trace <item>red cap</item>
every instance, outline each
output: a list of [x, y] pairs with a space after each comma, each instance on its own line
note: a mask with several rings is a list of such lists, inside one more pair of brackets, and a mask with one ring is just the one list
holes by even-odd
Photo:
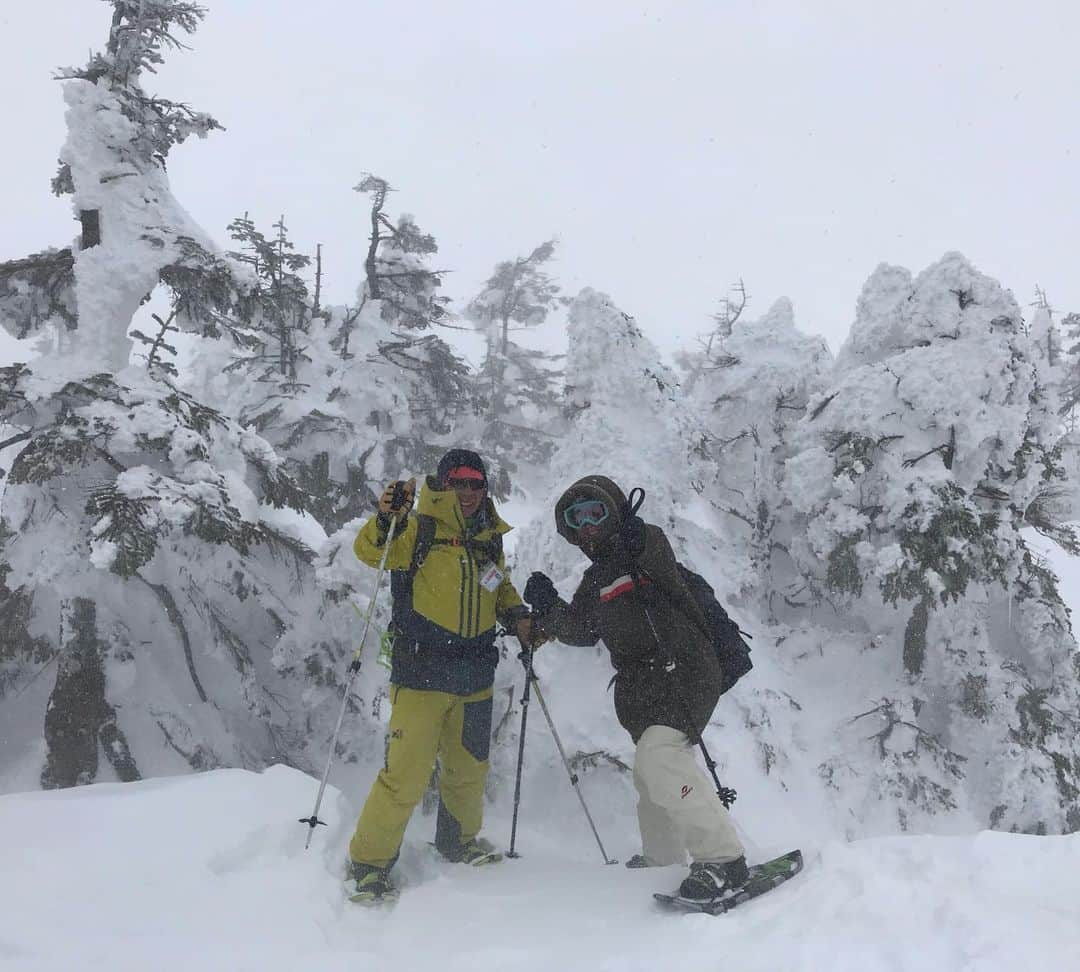
[[446, 477], [447, 481], [454, 479], [467, 479], [478, 480], [482, 482], [486, 479], [480, 471], [467, 466], [459, 466], [452, 469], [448, 472]]

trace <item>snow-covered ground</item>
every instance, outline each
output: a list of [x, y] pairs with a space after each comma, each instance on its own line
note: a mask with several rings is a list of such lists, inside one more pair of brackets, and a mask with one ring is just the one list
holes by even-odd
[[[195, 776], [0, 797], [0, 967], [23, 970], [255, 970], [259, 972], [359, 970], [607, 970], [726, 969], [769, 972], [957, 972], [1018, 969], [1069, 970], [1080, 966], [1080, 835], [1041, 838], [988, 832], [964, 837], [898, 837], [807, 847], [805, 873], [767, 896], [721, 918], [667, 914], [654, 907], [649, 891], [674, 885], [680, 870], [636, 871], [601, 864], [596, 848], [578, 840], [575, 802], [567, 787], [564, 815], [526, 822], [519, 832], [520, 859], [476, 871], [439, 861], [425, 841], [432, 819], [416, 817], [398, 869], [404, 895], [392, 911], [351, 906], [342, 896], [339, 873], [355, 807], [331, 789], [311, 849], [304, 851], [306, 828], [296, 821], [310, 810], [317, 783], [293, 770], [278, 766], [261, 774], [225, 769]], [[608, 834], [616, 853], [631, 848], [633, 833]], [[495, 814], [486, 831], [503, 840], [510, 828]]]

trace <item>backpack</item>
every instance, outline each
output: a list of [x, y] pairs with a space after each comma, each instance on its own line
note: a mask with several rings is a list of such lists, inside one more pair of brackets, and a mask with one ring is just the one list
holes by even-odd
[[[676, 560], [676, 566], [680, 577], [705, 619], [707, 627], [705, 632], [713, 643], [721, 673], [721, 695], [727, 692], [738, 680], [752, 669], [750, 650], [737, 623], [732, 620], [717, 599], [714, 590], [703, 577]], [[623, 509], [623, 523], [637, 514], [645, 499], [645, 492], [640, 486], [631, 490]]]
[[680, 563], [676, 562], [679, 575], [705, 618], [708, 626], [707, 632], [713, 643], [721, 670], [721, 695], [727, 692], [738, 680], [752, 669], [750, 649], [737, 623], [732, 620], [717, 599], [714, 590], [704, 578]]

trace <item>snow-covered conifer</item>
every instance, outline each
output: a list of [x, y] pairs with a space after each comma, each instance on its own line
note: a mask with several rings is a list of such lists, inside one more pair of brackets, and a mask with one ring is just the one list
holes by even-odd
[[[1080, 706], [1073, 637], [1052, 576], [1027, 547], [1023, 531], [1030, 526], [1069, 546], [1076, 542], [1067, 525], [1054, 521], [1054, 497], [1064, 484], [1054, 376], [1041, 310], [1029, 330], [1012, 295], [954, 252], [914, 278], [903, 269], [881, 265], [863, 288], [856, 321], [828, 384], [811, 401], [783, 480], [795, 519], [786, 528], [800, 586], [814, 593], [802, 610], [837, 613], [829, 623], [833, 630], [862, 628], [879, 650], [864, 656], [853, 679], [877, 704], [850, 713], [851, 726], [873, 715], [882, 729], [872, 736], [879, 751], [863, 811], [869, 820], [874, 802], [910, 796], [896, 811], [901, 826], [932, 826], [932, 817], [960, 809], [986, 826], [1060, 832], [1079, 823], [1076, 727]], [[832, 784], [851, 767], [851, 754], [822, 764], [823, 774]], [[798, 616], [790, 588], [778, 591]], [[1009, 753], [1009, 772], [1002, 774], [1000, 754]]]
[[[116, 779], [228, 765], [262, 766], [277, 759], [311, 767], [321, 760], [340, 698], [338, 676], [355, 621], [343, 580], [331, 592], [317, 585], [312, 561], [326, 534], [305, 514], [311, 500], [267, 442], [214, 404], [221, 387], [202, 383], [208, 399], [184, 391], [170, 356], [173, 327], [197, 334], [204, 349], [218, 338], [250, 349], [260, 337], [237, 313], [241, 300], [258, 294], [259, 277], [220, 252], [174, 201], [165, 176], [164, 157], [173, 144], [216, 127], [208, 117], [144, 94], [138, 80], [175, 42], [176, 31], [192, 31], [203, 11], [193, 4], [156, 0], [138, 3], [116, 1], [108, 46], [84, 70], [67, 72], [68, 130], [57, 189], [71, 194], [84, 228], [82, 247], [0, 267], [0, 320], [9, 331], [26, 336], [38, 327], [53, 339], [31, 366], [17, 365], [0, 372], [0, 425], [6, 429], [3, 446], [19, 446], [4, 486], [0, 568], [0, 614], [7, 621], [0, 651], [0, 691], [4, 691], [4, 768], [40, 761], [43, 784], [63, 786], [101, 778], [100, 750]], [[145, 351], [129, 364], [128, 328], [135, 310], [160, 280], [173, 292], [172, 308], [157, 330], [137, 337]]]
[[500, 493], [505, 495], [518, 462], [543, 463], [553, 451], [560, 403], [558, 357], [526, 346], [510, 339], [510, 332], [541, 325], [556, 304], [559, 287], [543, 268], [554, 254], [555, 241], [549, 239], [526, 256], [498, 263], [483, 289], [468, 305], [464, 314], [485, 337], [485, 355], [477, 378], [483, 402], [483, 426], [480, 433], [498, 470], [496, 480], [501, 483]]
[[255, 285], [240, 292], [237, 309], [239, 320], [258, 335], [260, 344], [235, 362], [232, 367], [246, 372], [249, 379], [285, 382], [296, 379], [298, 359], [303, 353], [304, 335], [308, 328], [313, 311], [306, 282], [297, 274], [311, 263], [311, 258], [298, 252], [289, 238], [284, 215], [272, 226], [276, 233], [269, 240], [246, 214], [231, 223], [228, 229], [231, 238], [240, 245], [240, 251], [229, 254], [235, 259], [249, 266], [254, 277]]
[[1077, 428], [1077, 413], [1080, 408], [1080, 313], [1070, 313], [1062, 320], [1062, 330], [1064, 339], [1065, 369], [1065, 386], [1063, 390], [1062, 408], [1068, 418], [1070, 432]]
[[[25, 690], [42, 654], [58, 660], [45, 722], [47, 757], [43, 780], [47, 785], [71, 785], [95, 778], [99, 740], [120, 778], [215, 765], [262, 765], [275, 759], [304, 760], [306, 715], [299, 696], [310, 688], [281, 674], [290, 665], [278, 642], [299, 617], [307, 624], [323, 602], [310, 567], [312, 532], [299, 533], [297, 514], [305, 497], [284, 473], [281, 462], [262, 439], [181, 392], [162, 393], [159, 382], [133, 368], [122, 382], [106, 375], [71, 383], [44, 401], [31, 402], [27, 392], [35, 377], [20, 367], [5, 374], [3, 421], [11, 427], [34, 427], [6, 480], [3, 506], [5, 578], [8, 609], [17, 611], [22, 652], [5, 652], [6, 683]], [[41, 702], [48, 685], [41, 681], [25, 699]], [[335, 644], [329, 660], [337, 660], [347, 646]]]
[[744, 593], [763, 596], [770, 604], [774, 590], [771, 577], [774, 550], [790, 540], [782, 534], [786, 493], [782, 486], [784, 465], [791, 454], [793, 429], [805, 413], [808, 400], [822, 389], [832, 359], [824, 340], [804, 335], [795, 328], [793, 307], [787, 298], [779, 299], [760, 320], [742, 320], [746, 291], [740, 287], [740, 303], [728, 302], [717, 318], [717, 327], [702, 343], [701, 351], [681, 357], [693, 403], [711, 433], [719, 459], [719, 478], [709, 500], [728, 517], [730, 530], [750, 556]]
[[732, 295], [722, 299], [719, 310], [712, 315], [713, 327], [708, 333], [698, 339], [699, 347], [693, 351], [684, 350], [677, 353], [674, 359], [685, 374], [684, 384], [688, 393], [694, 391], [698, 380], [705, 374], [725, 367], [733, 362], [725, 349], [725, 343], [748, 305], [749, 297], [744, 283], [741, 279], [732, 289]]
[[391, 336], [379, 345], [379, 353], [401, 370], [411, 414], [429, 430], [429, 437], [445, 436], [459, 419], [472, 411], [472, 395], [467, 365], [439, 335], [423, 332], [448, 321], [447, 298], [440, 293], [443, 271], [430, 269], [428, 259], [439, 250], [433, 236], [422, 232], [411, 215], [403, 214], [395, 224], [386, 213], [389, 194], [394, 191], [385, 179], [369, 174], [354, 189], [371, 197], [369, 245], [365, 262], [365, 279], [360, 292], [360, 308], [365, 308], [369, 301], [374, 302], [382, 319], [391, 326]]

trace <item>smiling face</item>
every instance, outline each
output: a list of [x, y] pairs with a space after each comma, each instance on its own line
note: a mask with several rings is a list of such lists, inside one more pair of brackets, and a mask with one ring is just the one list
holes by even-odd
[[461, 482], [451, 482], [451, 486], [454, 490], [462, 510], [463, 515], [467, 518], [472, 517], [479, 509], [486, 495], [486, 491], [481, 484], [470, 480]]
[[470, 467], [460, 466], [448, 471], [443, 482], [443, 488], [454, 490], [463, 514], [467, 518], [474, 516], [479, 510], [486, 495], [486, 482], [483, 473]]

